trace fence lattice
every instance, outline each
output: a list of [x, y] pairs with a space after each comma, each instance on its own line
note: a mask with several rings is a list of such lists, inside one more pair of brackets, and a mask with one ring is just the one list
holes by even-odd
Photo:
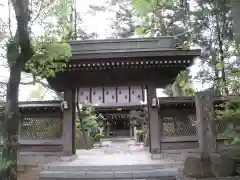
[[62, 135], [62, 121], [60, 117], [36, 117], [32, 116], [34, 117], [23, 117], [21, 122], [20, 131], [20, 137], [26, 139], [47, 139], [60, 138]]
[[[62, 136], [62, 117], [60, 113], [58, 113], [53, 116], [53, 112], [50, 111], [50, 113], [46, 112], [41, 112], [37, 113], [36, 112], [29, 114], [28, 112], [26, 117], [24, 112], [20, 113], [19, 131], [20, 139], [54, 139], [61, 138]], [[2, 139], [3, 135], [4, 128], [3, 115], [4, 108], [2, 106], [0, 109], [0, 139]]]
[[196, 121], [196, 115], [170, 115], [172, 116], [167, 116], [161, 117], [161, 119], [163, 126], [163, 136], [173, 137], [176, 136], [194, 136], [197, 134]]

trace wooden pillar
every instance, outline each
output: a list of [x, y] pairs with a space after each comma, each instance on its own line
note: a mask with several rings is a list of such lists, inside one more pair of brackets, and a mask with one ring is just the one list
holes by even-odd
[[73, 90], [67, 90], [69, 91], [64, 92], [64, 101], [66, 101], [68, 105], [68, 108], [64, 110], [63, 117], [63, 155], [66, 156], [70, 156], [75, 154], [75, 116], [76, 112], [75, 107], [75, 91]]
[[199, 145], [200, 152], [201, 152], [204, 157], [207, 157], [209, 154], [217, 151], [216, 132], [216, 122], [214, 116], [215, 116], [213, 99], [214, 95], [214, 92], [210, 91], [204, 91], [200, 92], [196, 92], [196, 111], [198, 127]]
[[152, 107], [152, 102], [153, 98], [157, 98], [156, 93], [156, 87], [153, 85], [148, 85], [147, 90], [147, 98], [148, 112], [149, 130], [149, 141], [150, 139], [149, 148], [151, 149], [149, 149], [152, 154], [156, 154], [160, 153], [160, 124], [158, 118], [158, 108], [156, 107]]
[[75, 155], [76, 153], [76, 107], [77, 109], [76, 104], [76, 89], [74, 90], [72, 90], [72, 154]]

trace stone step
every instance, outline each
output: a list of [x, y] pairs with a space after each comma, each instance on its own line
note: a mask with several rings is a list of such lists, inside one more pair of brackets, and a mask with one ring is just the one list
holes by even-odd
[[126, 142], [134, 140], [134, 138], [124, 137], [126, 138], [122, 137], [117, 137], [113, 138], [101, 138], [100, 141], [103, 142], [107, 141], [114, 142]]
[[175, 178], [178, 174], [178, 168], [169, 168], [165, 169], [149, 170], [141, 171], [120, 171], [122, 172], [114, 171], [64, 171], [42, 171], [40, 174], [40, 180], [61, 180], [66, 179], [77, 180], [90, 179], [94, 180], [99, 179], [97, 180], [103, 179], [107, 180], [116, 179], [125, 179], [123, 180], [130, 179], [150, 179], [155, 180], [153, 179], [164, 180], [173, 180], [177, 179]]
[[183, 163], [181, 162], [171, 162], [173, 163], [155, 164], [146, 164], [136, 165], [138, 164], [132, 165], [114, 165], [96, 166], [82, 166], [76, 165], [77, 166], [70, 165], [72, 166], [60, 165], [47, 165], [43, 167], [43, 170], [56, 171], [142, 171], [155, 170], [167, 168], [181, 168], [183, 167]]

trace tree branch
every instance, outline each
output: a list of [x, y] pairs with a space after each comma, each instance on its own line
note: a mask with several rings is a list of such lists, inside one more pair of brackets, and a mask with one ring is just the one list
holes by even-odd
[[48, 83], [44, 83], [44, 82], [40, 80], [42, 79], [39, 79], [35, 77], [34, 77], [33, 81], [25, 82], [20, 82], [21, 85], [36, 85], [34, 84], [38, 83], [47, 88], [49, 87], [49, 84]]
[[44, 4], [44, 1], [40, 1], [42, 2], [39, 8], [35, 17], [31, 19], [31, 24], [32, 24], [38, 19], [42, 12], [46, 7], [49, 7], [50, 3], [48, 4]]

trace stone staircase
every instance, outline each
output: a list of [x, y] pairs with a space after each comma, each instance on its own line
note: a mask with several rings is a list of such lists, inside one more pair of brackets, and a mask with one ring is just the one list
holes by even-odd
[[178, 169], [182, 167], [182, 163], [170, 163], [168, 164], [162, 164], [132, 165], [128, 165], [94, 166], [45, 166], [40, 174], [40, 180], [62, 180], [66, 179], [77, 180], [85, 180], [89, 179], [96, 180], [101, 180], [125, 179], [123, 180], [132, 179], [139, 179], [145, 180], [149, 179], [156, 180], [156, 179], [161, 180], [175, 180], [178, 173]]
[[183, 165], [182, 161], [177, 161], [167, 158], [163, 158], [159, 160], [152, 160], [149, 153], [146, 150], [145, 152], [143, 147], [133, 145], [133, 140], [129, 138], [117, 138], [113, 139], [103, 139], [101, 143], [106, 143], [107, 145], [101, 148], [93, 149], [88, 151], [84, 150], [77, 151], [77, 157], [75, 160], [67, 162], [55, 162], [44, 166], [40, 174], [40, 180], [62, 180], [66, 179], [77, 180], [89, 180], [87, 179], [96, 180], [111, 180], [122, 179], [126, 180], [131, 179], [148, 180], [146, 179], [159, 180], [175, 180], [179, 170]]

